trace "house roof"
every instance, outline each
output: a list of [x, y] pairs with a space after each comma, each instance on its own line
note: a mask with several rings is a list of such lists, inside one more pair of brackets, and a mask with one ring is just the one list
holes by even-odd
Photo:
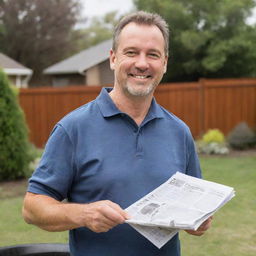
[[32, 70], [24, 66], [18, 62], [9, 57], [4, 54], [0, 52], [0, 67], [4, 70], [6, 74], [11, 75], [30, 75], [34, 72]]
[[95, 46], [94, 46], [82, 51], [81, 52], [70, 57], [49, 67], [44, 70], [44, 74], [50, 74], [48, 75], [59, 74], [63, 74], [82, 73], [88, 69], [108, 59], [109, 57], [109, 52], [112, 46], [112, 39], [103, 42]]

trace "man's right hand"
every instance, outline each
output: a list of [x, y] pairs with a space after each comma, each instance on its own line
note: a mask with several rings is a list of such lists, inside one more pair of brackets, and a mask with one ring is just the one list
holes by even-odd
[[106, 232], [117, 225], [125, 222], [125, 220], [130, 218], [127, 212], [124, 211], [119, 205], [108, 200], [103, 200], [105, 201], [99, 201], [92, 203], [84, 205], [84, 216], [85, 226], [92, 230], [93, 231], [98, 233], [101, 232]]

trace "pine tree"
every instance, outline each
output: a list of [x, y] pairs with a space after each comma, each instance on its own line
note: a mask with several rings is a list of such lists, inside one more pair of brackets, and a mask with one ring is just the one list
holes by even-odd
[[0, 181], [12, 180], [24, 177], [29, 165], [29, 153], [28, 130], [25, 121], [24, 115], [18, 103], [17, 98], [14, 92], [11, 88], [10, 83], [7, 77], [4, 72], [0, 70]]

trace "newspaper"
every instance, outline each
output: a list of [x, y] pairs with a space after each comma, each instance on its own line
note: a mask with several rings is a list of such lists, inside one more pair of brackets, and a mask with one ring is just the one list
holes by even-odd
[[160, 248], [166, 243], [182, 229], [189, 230], [195, 230], [207, 219], [225, 204], [235, 196], [234, 189], [231, 187], [189, 176], [179, 172], [178, 172], [171, 177], [171, 178], [154, 190], [127, 208], [126, 211], [133, 217], [125, 222], [129, 224], [136, 230], [144, 236], [156, 246]]

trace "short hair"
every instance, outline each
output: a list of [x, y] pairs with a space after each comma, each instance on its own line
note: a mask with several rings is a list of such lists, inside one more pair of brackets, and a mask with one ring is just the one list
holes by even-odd
[[123, 17], [115, 28], [113, 36], [112, 50], [115, 51], [117, 50], [119, 37], [122, 30], [125, 26], [132, 22], [133, 22], [139, 25], [147, 25], [152, 26], [154, 25], [158, 27], [162, 34], [164, 39], [165, 45], [164, 51], [165, 51], [166, 56], [168, 56], [169, 42], [169, 30], [168, 25], [166, 22], [159, 14], [151, 13], [143, 11], [140, 11], [133, 13]]

